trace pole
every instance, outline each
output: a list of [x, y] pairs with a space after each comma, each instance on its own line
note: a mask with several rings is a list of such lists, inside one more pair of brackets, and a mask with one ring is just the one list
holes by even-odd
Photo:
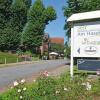
[[48, 41], [48, 61], [49, 59], [49, 39]]
[[42, 60], [43, 60], [44, 48], [44, 40], [42, 40], [42, 44], [41, 53]]
[[73, 33], [74, 35], [73, 30], [73, 26], [71, 29], [71, 58], [70, 71], [70, 75], [72, 79], [74, 74], [73, 73], [74, 60], [73, 59]]
[[17, 59], [17, 64], [18, 62], [18, 57]]
[[7, 64], [7, 60], [5, 56], [5, 64]]
[[72, 79], [73, 77], [73, 64], [74, 66], [73, 62], [73, 60], [74, 62], [73, 57], [71, 53], [71, 59], [70, 70], [70, 75]]

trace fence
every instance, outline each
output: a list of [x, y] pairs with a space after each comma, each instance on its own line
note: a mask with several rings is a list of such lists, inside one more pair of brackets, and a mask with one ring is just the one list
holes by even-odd
[[5, 64], [12, 63], [16, 63], [20, 62], [27, 61], [37, 60], [39, 58], [35, 59], [34, 57], [34, 59], [31, 57], [13, 57], [15, 58], [11, 57], [0, 57], [0, 64]]
[[0, 57], [0, 64], [5, 64], [12, 63], [16, 63], [21, 62], [26, 60], [22, 58], [16, 58], [18, 57], [14, 58], [12, 58], [8, 57], [10, 58], [6, 57]]

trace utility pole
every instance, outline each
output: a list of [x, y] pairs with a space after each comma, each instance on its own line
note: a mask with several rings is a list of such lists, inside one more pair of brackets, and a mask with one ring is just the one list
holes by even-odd
[[43, 37], [43, 45], [45, 41], [45, 43], [47, 43], [48, 48], [47, 53], [48, 51], [47, 59], [49, 59], [49, 39], [50, 37], [48, 33], [45, 33]]

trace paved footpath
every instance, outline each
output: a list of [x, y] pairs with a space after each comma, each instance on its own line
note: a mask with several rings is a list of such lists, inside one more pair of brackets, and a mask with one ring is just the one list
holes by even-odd
[[64, 65], [70, 61], [64, 60], [48, 60], [46, 61], [41, 61], [30, 64], [16, 65], [14, 65], [10, 67], [11, 66], [8, 67], [0, 68], [0, 88], [5, 87], [10, 84], [15, 80], [27, 77], [33, 75], [42, 71], [47, 70], [53, 69]]

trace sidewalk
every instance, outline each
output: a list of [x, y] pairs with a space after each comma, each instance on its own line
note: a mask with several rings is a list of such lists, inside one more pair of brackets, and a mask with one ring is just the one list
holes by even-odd
[[0, 64], [0, 68], [9, 67], [10, 65], [10, 67], [15, 65], [19, 65], [30, 64], [41, 61], [42, 60], [37, 60], [39, 61], [26, 61], [15, 63], [4, 64]]

